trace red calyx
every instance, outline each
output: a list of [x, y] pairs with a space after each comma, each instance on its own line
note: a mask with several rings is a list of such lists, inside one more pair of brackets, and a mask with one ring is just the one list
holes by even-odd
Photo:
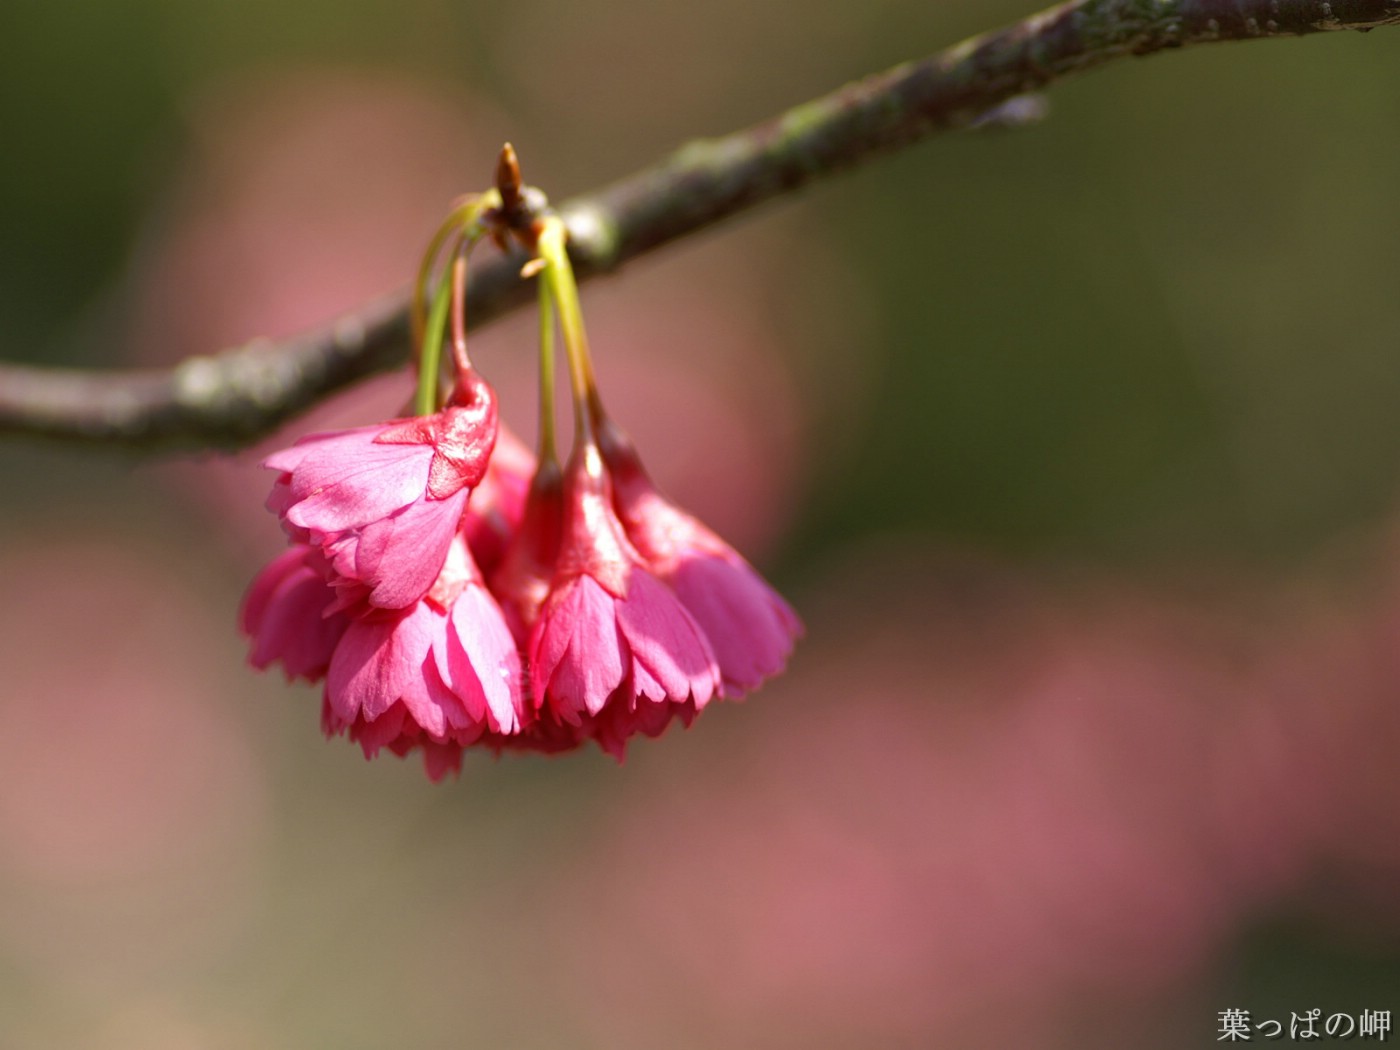
[[446, 499], [465, 487], [476, 486], [485, 474], [498, 431], [498, 408], [495, 392], [479, 374], [472, 370], [462, 374], [447, 406], [437, 414], [406, 420], [387, 428], [375, 438], [376, 443], [399, 444], [426, 444], [434, 446], [434, 455], [430, 465], [426, 493], [429, 499]]

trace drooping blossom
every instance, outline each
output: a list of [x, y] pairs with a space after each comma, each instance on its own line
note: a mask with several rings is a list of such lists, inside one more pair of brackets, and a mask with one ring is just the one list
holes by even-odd
[[325, 674], [335, 650], [350, 621], [343, 611], [330, 611], [336, 600], [335, 590], [328, 584], [325, 558], [314, 548], [297, 543], [268, 564], [252, 581], [240, 610], [240, 629], [254, 642], [248, 659], [257, 668], [264, 669], [274, 662], [281, 662], [288, 679], [302, 678], [309, 682], [319, 681]]
[[264, 465], [280, 472], [267, 503], [279, 515], [292, 538], [320, 549], [334, 571], [336, 587], [345, 589], [347, 605], [361, 598], [377, 608], [404, 609], [423, 596], [438, 577], [474, 486], [483, 480], [497, 434], [496, 398], [489, 385], [472, 371], [447, 406], [436, 414], [337, 432], [312, 435], [264, 460]]
[[659, 731], [681, 709], [690, 714], [703, 708], [720, 689], [719, 670], [706, 635], [672, 591], [653, 574], [625, 536], [612, 506], [610, 481], [596, 445], [585, 443], [576, 448], [564, 478], [563, 531], [550, 588], [531, 630], [528, 653], [534, 706], [541, 718], [582, 727], [586, 718], [610, 729], [595, 738], [618, 754], [627, 735], [646, 726]]
[[605, 422], [599, 434], [600, 451], [611, 474], [614, 504], [627, 537], [655, 576], [669, 585], [709, 641], [721, 674], [723, 695], [732, 698], [740, 696], [783, 669], [803, 626], [787, 602], [771, 588], [746, 560], [707, 527], [666, 500], [649, 479], [630, 441], [612, 422]]
[[519, 732], [525, 716], [518, 651], [495, 600], [488, 591], [461, 535], [452, 543], [444, 569], [426, 597], [403, 610], [368, 609], [350, 623], [329, 661], [321, 722], [328, 736], [345, 732], [371, 757], [384, 746], [401, 755], [421, 748], [431, 778], [435, 780], [460, 766], [461, 749], [478, 741], [485, 733], [504, 738]]
[[[688, 725], [715, 696], [738, 696], [782, 667], [801, 628], [793, 612], [732, 549], [657, 495], [628, 444], [602, 419], [559, 219], [549, 215], [524, 225], [506, 214], [508, 199], [523, 199], [503, 181], [498, 195], [465, 197], [430, 243], [413, 304], [419, 335], [417, 417], [306, 438], [264, 462], [279, 473], [266, 503], [279, 517], [294, 546], [259, 575], [245, 602], [242, 627], [254, 640], [253, 660], [259, 667], [281, 659], [290, 675], [325, 679], [321, 721], [327, 735], [347, 735], [365, 751], [421, 752], [434, 781], [460, 766], [463, 748], [564, 752], [591, 740], [621, 760], [631, 737], [660, 735], [674, 720]], [[574, 384], [577, 439], [566, 468], [561, 470], [554, 449], [550, 339], [542, 341], [541, 449], [538, 460], [498, 425], [495, 396], [467, 358], [464, 314], [467, 248], [477, 237], [528, 229], [547, 293], [559, 313]], [[450, 329], [455, 379], [445, 407], [435, 411], [442, 344]], [[454, 235], [457, 244], [428, 309], [427, 283], [438, 248]], [[507, 147], [497, 177], [508, 180], [514, 159]]]

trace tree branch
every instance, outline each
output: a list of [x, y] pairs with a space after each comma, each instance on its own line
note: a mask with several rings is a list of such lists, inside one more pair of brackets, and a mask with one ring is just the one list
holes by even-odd
[[[560, 208], [571, 233], [571, 252], [581, 278], [612, 270], [641, 254], [877, 155], [947, 129], [1017, 121], [1017, 108], [999, 109], [1019, 95], [1118, 58], [1198, 44], [1400, 24], [1400, 0], [1077, 0], [846, 87], [734, 135], [690, 143], [660, 162], [593, 194], [569, 201]], [[232, 448], [250, 443], [333, 390], [404, 362], [409, 341], [405, 299], [401, 296], [350, 314], [323, 330], [277, 344], [261, 340], [215, 355], [190, 358], [171, 370], [105, 373], [0, 365], [0, 431], [144, 447]], [[523, 257], [500, 257], [473, 271], [467, 314], [479, 325], [524, 302], [532, 293], [518, 275]]]

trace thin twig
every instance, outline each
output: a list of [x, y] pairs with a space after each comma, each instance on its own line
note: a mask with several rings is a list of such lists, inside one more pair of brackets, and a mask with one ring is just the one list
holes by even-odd
[[[1015, 122], [1015, 106], [1003, 120], [1004, 102], [1120, 57], [1200, 44], [1400, 24], [1400, 0], [1077, 0], [1029, 17], [1005, 29], [975, 37], [927, 59], [866, 78], [744, 131], [716, 139], [692, 142], [652, 167], [560, 207], [570, 230], [571, 253], [580, 277], [606, 272], [650, 250], [877, 155], [946, 129]], [[409, 341], [406, 296], [362, 308], [321, 331], [277, 344], [260, 341], [212, 356], [192, 357], [171, 370], [110, 373], [0, 366], [0, 431], [145, 447], [233, 448], [250, 443], [322, 397], [362, 377], [398, 366], [405, 360]], [[476, 325], [528, 301], [531, 289], [519, 277], [523, 256], [498, 259], [473, 271], [467, 305]]]

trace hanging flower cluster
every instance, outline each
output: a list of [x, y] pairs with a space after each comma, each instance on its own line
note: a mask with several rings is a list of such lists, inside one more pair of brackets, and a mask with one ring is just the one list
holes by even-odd
[[[413, 416], [350, 430], [310, 435], [263, 461], [278, 474], [267, 502], [290, 538], [290, 546], [254, 579], [241, 608], [241, 629], [252, 641], [250, 660], [259, 669], [280, 661], [288, 677], [324, 682], [321, 725], [328, 736], [347, 734], [371, 757], [385, 747], [400, 755], [419, 750], [433, 781], [459, 769], [465, 747], [562, 752], [591, 740], [620, 760], [634, 734], [656, 736], [676, 720], [687, 726], [711, 700], [737, 698], [783, 668], [802, 626], [789, 606], [732, 547], [657, 492], [627, 436], [606, 416], [598, 393], [561, 219], [549, 212], [537, 191], [523, 192], [513, 152], [505, 147], [495, 189], [463, 200], [432, 239], [420, 272], [413, 309], [418, 384]], [[534, 456], [499, 423], [495, 394], [467, 357], [464, 311], [467, 259], [473, 246], [488, 234], [499, 243], [514, 235], [533, 255], [524, 273], [539, 278], [541, 324], [540, 439]], [[553, 388], [556, 315], [572, 383], [575, 430], [572, 452], [562, 466], [555, 450]], [[443, 346], [451, 343], [450, 364], [442, 367]]]

